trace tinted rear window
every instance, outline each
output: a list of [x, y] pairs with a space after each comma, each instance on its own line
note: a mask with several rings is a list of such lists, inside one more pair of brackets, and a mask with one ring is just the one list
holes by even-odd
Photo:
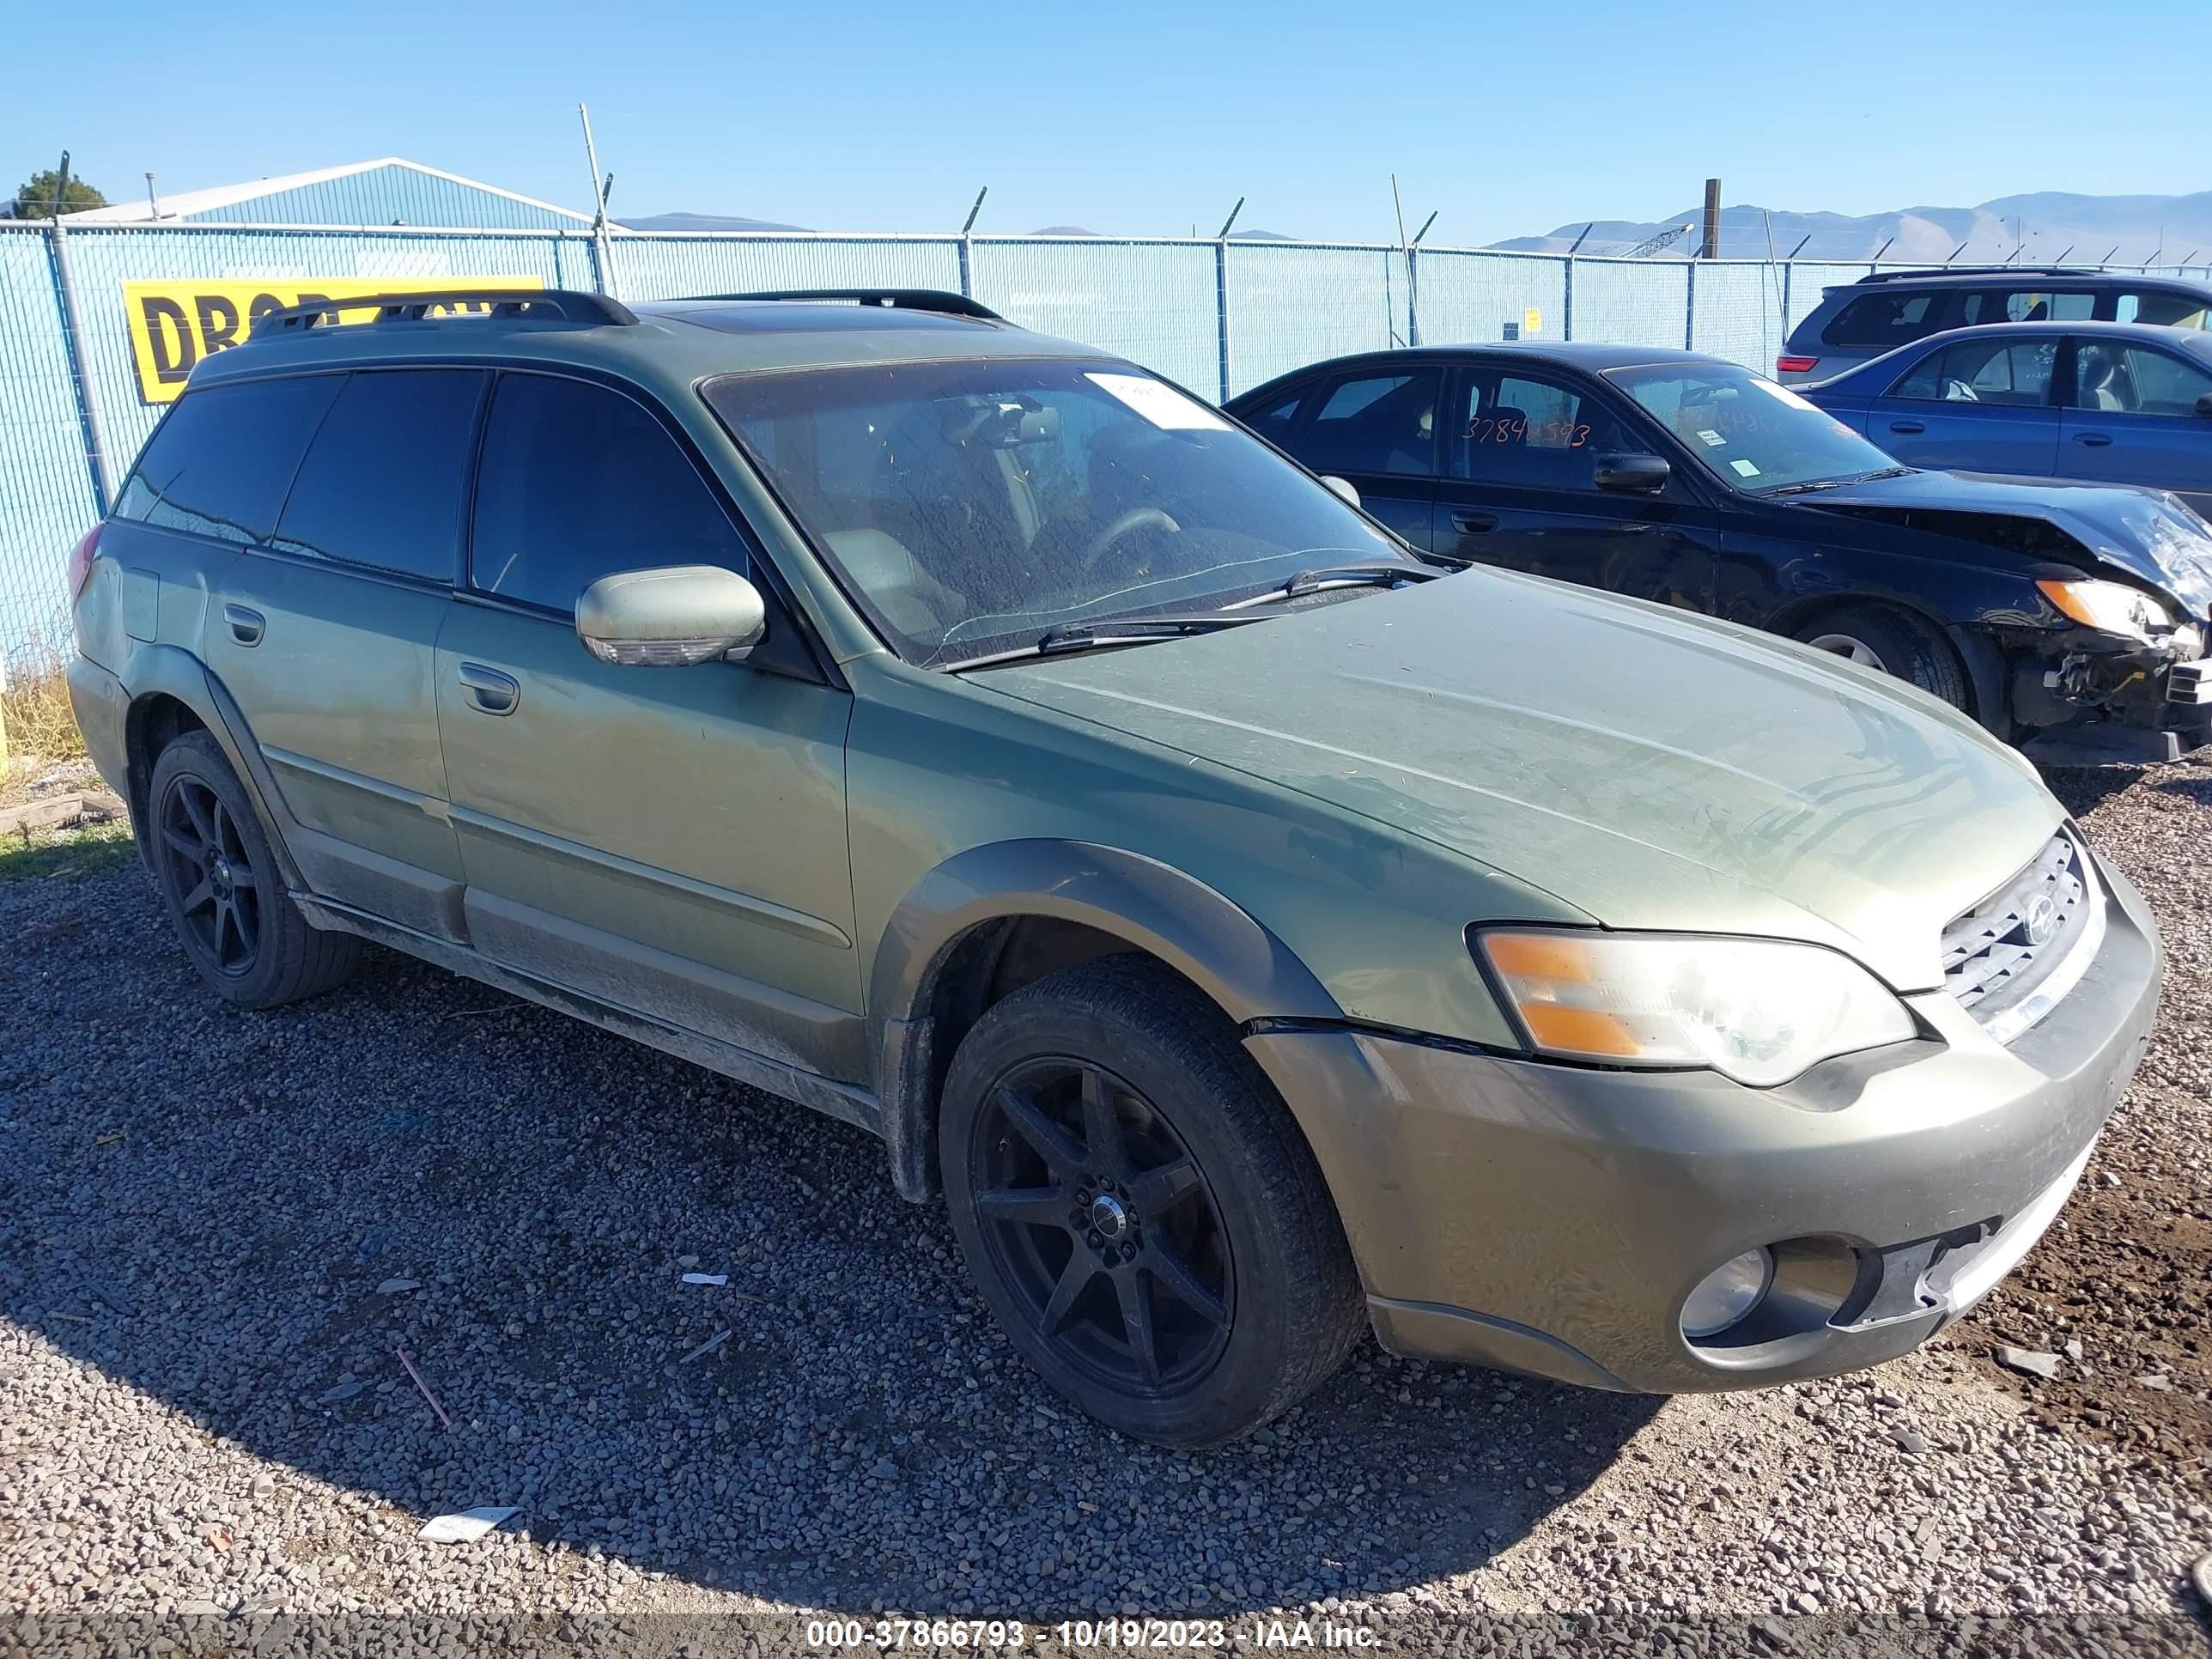
[[342, 376], [320, 376], [221, 386], [187, 392], [152, 436], [115, 507], [115, 516], [242, 544], [269, 538], [306, 447], [337, 393]]
[[349, 376], [316, 434], [284, 506], [275, 544], [288, 551], [332, 558], [450, 583], [456, 575], [462, 503], [483, 374], [475, 370], [398, 370], [358, 373]]
[[1913, 292], [1877, 291], [1853, 298], [1823, 331], [1823, 342], [1831, 345], [1865, 348], [1882, 352], [1936, 331], [1941, 313], [1939, 295], [1929, 291]]

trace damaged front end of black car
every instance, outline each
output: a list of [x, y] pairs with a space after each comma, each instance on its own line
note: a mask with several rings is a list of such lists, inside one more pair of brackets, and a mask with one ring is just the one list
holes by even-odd
[[2208, 623], [2212, 623], [2212, 526], [2174, 495], [2149, 489], [1917, 472], [1862, 485], [1843, 484], [1808, 505], [1820, 511], [2008, 554], [2020, 560], [2022, 580], [2010, 600], [1954, 622], [1952, 629], [1992, 697], [2009, 715], [2009, 738], [2056, 763], [2170, 760], [2212, 740], [2212, 661], [2206, 660]]

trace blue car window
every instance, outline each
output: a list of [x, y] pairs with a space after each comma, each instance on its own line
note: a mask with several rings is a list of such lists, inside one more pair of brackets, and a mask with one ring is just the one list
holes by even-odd
[[2056, 337], [2045, 339], [1960, 342], [1927, 354], [1892, 386], [1888, 396], [1902, 398], [2038, 408], [2047, 405], [2057, 344]]
[[2194, 418], [2197, 399], [2212, 392], [2212, 372], [2152, 348], [2086, 340], [2079, 347], [2074, 407], [2106, 412]]

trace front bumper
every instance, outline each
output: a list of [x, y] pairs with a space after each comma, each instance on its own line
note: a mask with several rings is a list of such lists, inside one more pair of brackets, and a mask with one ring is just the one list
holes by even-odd
[[[1711, 1073], [1634, 1073], [1532, 1062], [1455, 1047], [1339, 1030], [1261, 1030], [1246, 1039], [1308, 1133], [1345, 1221], [1379, 1338], [1395, 1352], [1517, 1370], [1590, 1386], [1662, 1394], [1749, 1387], [1858, 1369], [1910, 1352], [1976, 1300], [2033, 1245], [2063, 1203], [2142, 1053], [2154, 1011], [2160, 954], [2148, 913], [2125, 880], [2103, 867], [2109, 906], [2106, 941], [2073, 992], [2008, 1048], [1996, 1043], [1946, 994], [1910, 1000], [1936, 1037], [1827, 1062], [1776, 1091], [1752, 1091]], [[1681, 1304], [1704, 1275], [1741, 1252], [1778, 1245], [1778, 1292], [1741, 1332], [1692, 1346], [1680, 1331]]]

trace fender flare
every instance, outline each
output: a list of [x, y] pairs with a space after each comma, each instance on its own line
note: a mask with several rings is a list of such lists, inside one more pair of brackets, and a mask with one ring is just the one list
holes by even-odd
[[[132, 653], [121, 678], [127, 690], [126, 756], [137, 755], [143, 704], [154, 696], [169, 696], [191, 710], [217, 743], [252, 803], [289, 886], [295, 892], [307, 888], [290, 848], [289, 831], [296, 827], [240, 708], [226, 688], [202, 660], [178, 645], [141, 644]], [[145, 801], [131, 800], [134, 827], [148, 822]], [[129, 780], [134, 797], [143, 789], [148, 778], [134, 775]]]
[[988, 843], [955, 854], [927, 873], [892, 911], [878, 946], [869, 982], [870, 1031], [894, 1187], [905, 1197], [922, 1201], [939, 1191], [934, 1134], [937, 1097], [933, 1007], [942, 975], [957, 947], [981, 927], [1025, 917], [1043, 917], [1094, 927], [1161, 960], [1191, 981], [1237, 1024], [1264, 1017], [1340, 1020], [1343, 1011], [1315, 975], [1272, 932], [1230, 899], [1186, 873], [1138, 853], [1078, 841], [1038, 838]]

